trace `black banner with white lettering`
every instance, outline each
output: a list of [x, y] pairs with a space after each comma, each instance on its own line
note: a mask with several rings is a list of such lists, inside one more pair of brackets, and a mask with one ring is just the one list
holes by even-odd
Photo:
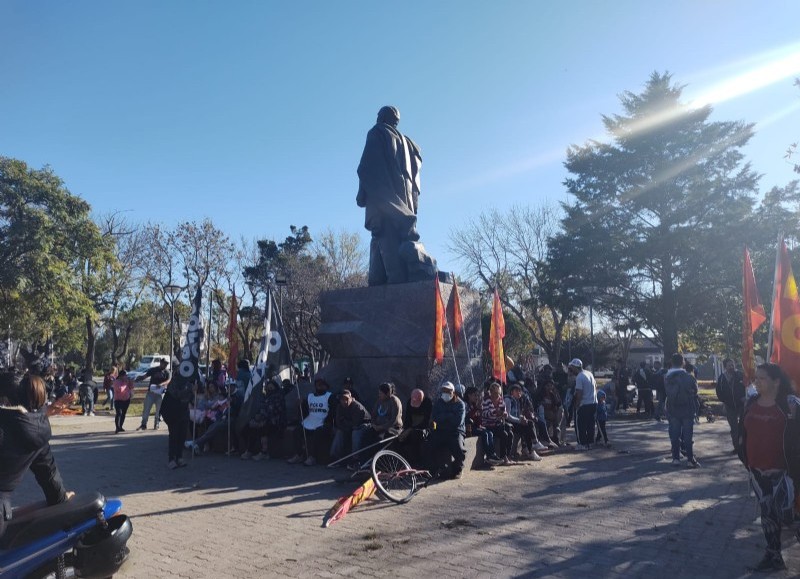
[[268, 290], [266, 314], [264, 329], [257, 359], [245, 395], [246, 400], [254, 388], [260, 386], [262, 382], [275, 376], [280, 380], [291, 379], [291, 373], [292, 361], [287, 339], [279, 312], [272, 292]]

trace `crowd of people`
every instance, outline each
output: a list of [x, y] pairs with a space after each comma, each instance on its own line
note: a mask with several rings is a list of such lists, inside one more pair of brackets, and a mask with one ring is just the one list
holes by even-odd
[[[210, 451], [216, 439], [223, 439], [232, 453], [246, 460], [283, 457], [287, 445], [291, 447], [290, 463], [312, 466], [321, 460], [356, 468], [374, 444], [388, 441], [416, 467], [428, 469], [440, 479], [459, 478], [465, 468], [466, 438], [477, 437], [478, 460], [474, 468], [490, 469], [524, 460], [539, 462], [550, 451], [568, 445], [565, 434], [572, 423], [578, 450], [589, 450], [595, 444], [609, 445], [607, 419], [632, 404], [622, 368], [602, 388], [578, 358], [565, 368], [545, 366], [530, 374], [515, 366], [509, 371], [505, 385], [494, 379], [468, 387], [444, 381], [432, 399], [422, 389], [414, 389], [404, 404], [390, 381], [378, 385], [376, 402], [367, 410], [351, 378], [346, 379], [336, 394], [323, 378], [313, 380], [313, 390], [299, 402], [295, 425], [286, 396], [297, 387], [287, 380], [270, 379], [246, 395], [251, 374], [248, 360], [239, 361], [236, 380], [231, 382], [221, 361], [215, 361], [203, 387], [187, 401], [187, 420], [171, 421], [168, 425], [182, 430], [179, 442], [189, 437], [186, 447], [199, 454]], [[796, 490], [800, 475], [800, 402], [787, 375], [776, 364], [762, 364], [756, 371], [754, 384], [746, 388], [742, 374], [728, 358], [716, 384], [716, 395], [726, 410], [733, 451], [746, 466], [761, 512], [761, 524], [768, 548], [754, 571], [786, 569], [781, 553], [781, 529], [796, 528]], [[97, 397], [90, 374], [66, 371], [58, 378], [27, 373], [22, 379], [6, 373], [0, 377], [0, 492], [3, 510], [10, 510], [10, 495], [28, 469], [33, 470], [51, 505], [69, 499], [48, 446], [50, 432], [46, 417], [47, 400], [78, 390], [84, 413], [92, 414]], [[700, 466], [693, 449], [694, 424], [702, 412], [694, 370], [680, 354], [674, 354], [668, 367], [642, 365], [632, 378], [636, 391], [636, 412], [658, 420], [668, 419], [672, 465]], [[110, 368], [103, 380], [107, 406], [115, 411], [115, 433], [124, 432], [123, 424], [136, 384], [123, 369]], [[172, 374], [164, 361], [136, 380], [148, 382], [139, 430], [148, 428], [149, 414], [155, 409], [154, 429], [159, 427], [159, 411]], [[175, 449], [171, 435], [169, 468], [185, 466], [182, 447]]]

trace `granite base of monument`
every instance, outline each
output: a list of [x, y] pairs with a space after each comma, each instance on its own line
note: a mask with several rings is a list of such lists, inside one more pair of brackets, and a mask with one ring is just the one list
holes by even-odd
[[[399, 398], [405, 403], [412, 389], [420, 388], [428, 395], [434, 395], [442, 381], [460, 382], [466, 386], [482, 383], [483, 377], [481, 358], [482, 345], [481, 330], [481, 303], [478, 293], [458, 289], [465, 331], [461, 335], [454, 357], [450, 340], [445, 339], [445, 362], [440, 365], [434, 363], [432, 355], [435, 319], [435, 281], [428, 281], [357, 288], [324, 292], [321, 297], [321, 323], [317, 337], [332, 359], [319, 373], [338, 392], [345, 377], [351, 377], [358, 394], [370, 409], [376, 397], [377, 385], [390, 380], [396, 385]], [[440, 290], [448, 311], [452, 312], [453, 284], [440, 282]], [[448, 325], [452, 329], [452, 317], [448, 314]]]

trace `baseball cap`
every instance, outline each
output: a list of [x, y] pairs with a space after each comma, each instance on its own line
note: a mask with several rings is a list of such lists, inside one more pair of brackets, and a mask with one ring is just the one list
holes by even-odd
[[569, 366], [575, 367], [580, 369], [584, 368], [581, 360], [577, 358], [574, 359], [569, 362]]
[[454, 384], [448, 381], [442, 384], [440, 388], [442, 390], [446, 390], [454, 392], [455, 390]]

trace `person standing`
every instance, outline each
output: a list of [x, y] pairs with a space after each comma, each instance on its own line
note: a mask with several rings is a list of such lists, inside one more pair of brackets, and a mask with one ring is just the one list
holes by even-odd
[[625, 365], [622, 359], [618, 359], [614, 375], [614, 380], [616, 388], [617, 408], [621, 410], [627, 410], [628, 406], [628, 394], [629, 376]]
[[117, 367], [112, 365], [104, 376], [103, 387], [106, 394], [106, 399], [105, 403], [110, 410], [114, 410], [114, 393], [113, 384], [118, 374]]
[[590, 450], [595, 434], [595, 420], [597, 405], [597, 384], [592, 373], [583, 369], [582, 361], [576, 357], [569, 364], [568, 370], [575, 378], [575, 384], [574, 405], [576, 409], [575, 420], [575, 427], [578, 444], [578, 448], [584, 450]]
[[[794, 523], [795, 490], [800, 480], [800, 401], [791, 394], [791, 384], [786, 374], [774, 363], [758, 365], [755, 378], [756, 395], [747, 401], [737, 431], [739, 435], [736, 446], [741, 460], [750, 473], [752, 487], [760, 507], [762, 529], [767, 544], [765, 553], [761, 561], [750, 570], [756, 571], [770, 571], [787, 569], [781, 553], [781, 532], [783, 525], [788, 527]], [[800, 531], [795, 535], [800, 541]]]
[[155, 405], [154, 429], [158, 430], [161, 418], [161, 407], [165, 392], [170, 381], [171, 376], [168, 368], [168, 360], [162, 358], [158, 366], [149, 369], [140, 377], [136, 381], [142, 381], [149, 378], [149, 386], [144, 400], [141, 424], [136, 430], [146, 430], [151, 409]]
[[733, 451], [735, 454], [738, 450], [739, 433], [738, 432], [739, 418], [744, 409], [744, 404], [746, 396], [746, 390], [742, 373], [736, 370], [734, 361], [727, 357], [723, 362], [724, 371], [719, 375], [716, 385], [716, 394], [719, 400], [723, 403], [730, 430], [730, 434], [733, 446]]
[[133, 393], [134, 387], [134, 383], [127, 375], [126, 369], [122, 368], [119, 372], [112, 384], [114, 406], [115, 412], [115, 433], [125, 432], [123, 426]]
[[651, 371], [647, 366], [646, 362], [642, 361], [639, 368], [633, 378], [635, 384], [637, 389], [637, 397], [636, 414], [639, 414], [643, 405], [646, 417], [653, 417], [653, 400], [651, 382]]
[[693, 453], [693, 434], [694, 418], [696, 414], [696, 399], [698, 392], [698, 387], [695, 377], [684, 370], [684, 358], [681, 354], [677, 353], [671, 356], [671, 368], [667, 373], [665, 380], [666, 399], [673, 466], [681, 466], [680, 457], [681, 447], [685, 450], [687, 458], [687, 467], [696, 468], [700, 466]]
[[656, 408], [655, 415], [656, 420], [662, 422], [665, 416], [666, 404], [666, 397], [664, 381], [666, 373], [666, 371], [662, 366], [661, 361], [655, 361], [653, 371], [651, 374], [651, 389], [656, 393], [658, 404]]

